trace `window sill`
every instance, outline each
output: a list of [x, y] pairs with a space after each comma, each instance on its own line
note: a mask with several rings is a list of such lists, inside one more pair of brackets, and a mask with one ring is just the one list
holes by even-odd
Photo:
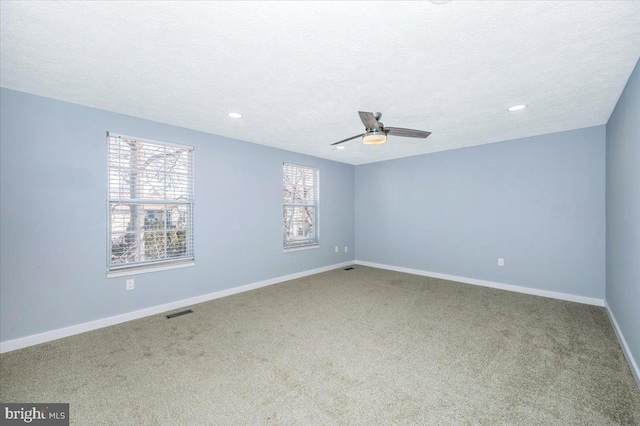
[[180, 262], [169, 264], [158, 265], [145, 267], [133, 267], [129, 269], [118, 270], [107, 272], [107, 278], [111, 278], [127, 276], [159, 271], [182, 268], [195, 266], [195, 262], [193, 259], [192, 261]]
[[316, 249], [320, 247], [320, 245], [318, 244], [313, 244], [315, 245], [300, 246], [302, 247], [287, 248], [283, 249], [284, 254], [285, 253], [288, 252], [299, 251], [303, 250]]

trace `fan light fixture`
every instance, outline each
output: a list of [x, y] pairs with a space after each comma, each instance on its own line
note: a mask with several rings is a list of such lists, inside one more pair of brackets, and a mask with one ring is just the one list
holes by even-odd
[[346, 148], [346, 147], [342, 145], [340, 146], [335, 147], [339, 150], [342, 150]]
[[371, 131], [364, 135], [362, 139], [364, 144], [371, 145], [377, 145], [385, 143], [387, 139], [387, 137], [386, 133], [373, 130], [375, 131]]
[[232, 118], [236, 118], [236, 119], [244, 117], [242, 115], [242, 114], [235, 112], [229, 112], [227, 115]]
[[371, 112], [357, 111], [365, 128], [365, 133], [353, 136], [331, 144], [331, 146], [339, 145], [346, 142], [362, 137], [363, 143], [369, 145], [379, 145], [387, 142], [387, 134], [404, 137], [417, 138], [427, 138], [431, 133], [426, 131], [411, 129], [392, 127], [386, 127], [379, 121], [382, 114], [379, 112]]

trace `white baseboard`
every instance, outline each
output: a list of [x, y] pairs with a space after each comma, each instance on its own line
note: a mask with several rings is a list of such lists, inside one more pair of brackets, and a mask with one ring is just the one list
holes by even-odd
[[608, 314], [621, 347], [624, 355], [629, 365], [637, 385], [640, 389], [640, 370], [628, 346], [620, 328], [607, 302], [605, 300], [605, 308]]
[[74, 335], [149, 316], [189, 306], [271, 285], [352, 265], [354, 261], [349, 261], [274, 278], [207, 294], [151, 307], [127, 313], [92, 321], [68, 327], [3, 342], [0, 342], [0, 353], [4, 353]]
[[500, 283], [458, 276], [444, 274], [414, 269], [364, 261], [356, 260], [355, 264], [366, 266], [429, 277], [459, 282], [469, 284], [493, 288], [510, 291], [569, 301], [598, 306], [604, 306], [604, 299], [594, 298], [545, 290]]

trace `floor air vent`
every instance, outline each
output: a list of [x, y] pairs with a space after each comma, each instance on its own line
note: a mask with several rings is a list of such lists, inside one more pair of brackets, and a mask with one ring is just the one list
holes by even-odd
[[176, 317], [188, 314], [193, 312], [191, 309], [187, 310], [171, 314], [166, 316], [167, 319], [171, 319]]
[[355, 268], [353, 267], [347, 267], [349, 268], [344, 268], [345, 271], [353, 270]]

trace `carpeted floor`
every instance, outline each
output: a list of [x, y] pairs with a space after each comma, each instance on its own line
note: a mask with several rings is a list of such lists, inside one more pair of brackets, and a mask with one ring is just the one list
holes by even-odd
[[193, 306], [194, 313], [168, 320], [162, 314], [1, 355], [0, 401], [6, 402], [69, 402], [71, 424], [198, 424], [514, 424], [599, 425], [640, 423], [640, 395], [603, 308], [358, 266], [352, 271], [336, 270]]

